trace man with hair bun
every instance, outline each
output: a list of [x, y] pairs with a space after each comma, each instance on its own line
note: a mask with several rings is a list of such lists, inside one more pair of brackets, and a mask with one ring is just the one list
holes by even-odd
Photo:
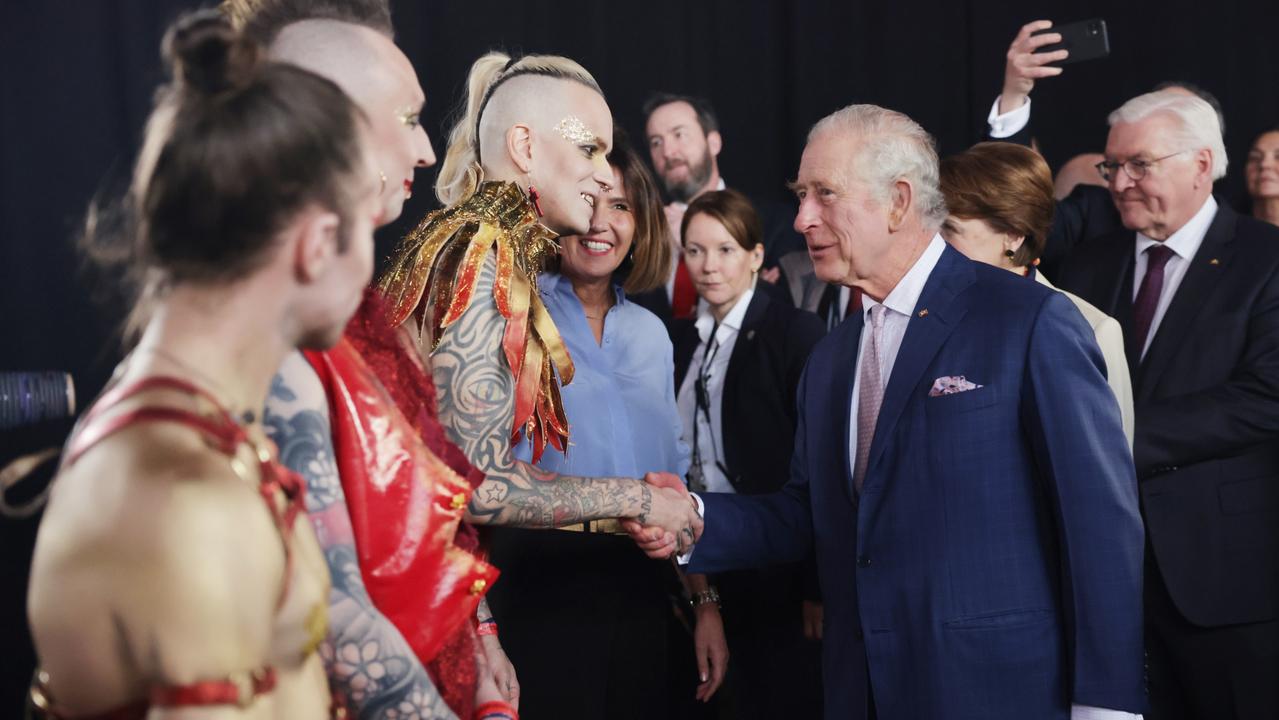
[[840, 720], [882, 717], [941, 720], [1126, 718], [1142, 710], [1141, 530], [1131, 458], [1092, 330], [1065, 295], [961, 255], [937, 231], [947, 216], [932, 137], [901, 113], [870, 105], [852, 105], [820, 120], [810, 132], [793, 187], [801, 204], [794, 226], [804, 234], [819, 279], [860, 288], [864, 307], [816, 344], [797, 389], [797, 432], [789, 483], [777, 493], [751, 496], [705, 493], [705, 535], [691, 555], [690, 572], [713, 572], [800, 560], [815, 548], [824, 603], [823, 666], [826, 717]]
[[1059, 272], [1059, 284], [1121, 321], [1132, 375], [1135, 404], [1134, 456], [1148, 540], [1145, 582], [1146, 638], [1152, 718], [1279, 718], [1279, 475], [1279, 228], [1239, 214], [1212, 197], [1213, 182], [1226, 173], [1227, 160], [1217, 113], [1201, 97], [1164, 90], [1135, 97], [1111, 114], [1103, 171], [1125, 229], [1080, 244]]
[[126, 204], [133, 270], [150, 281], [148, 315], [140, 340], [72, 434], [40, 528], [32, 568], [28, 613], [42, 668], [30, 695], [33, 707], [49, 718], [253, 717], [307, 720], [330, 717], [331, 699], [318, 649], [326, 634], [329, 574], [304, 504], [304, 482], [280, 463], [260, 413], [277, 367], [296, 348], [326, 348], [338, 340], [372, 274], [374, 220], [382, 213], [376, 162], [361, 112], [334, 83], [294, 66], [266, 61], [256, 44], [242, 38], [213, 10], [181, 17], [165, 37], [165, 53], [175, 79], [161, 91], [148, 123]]

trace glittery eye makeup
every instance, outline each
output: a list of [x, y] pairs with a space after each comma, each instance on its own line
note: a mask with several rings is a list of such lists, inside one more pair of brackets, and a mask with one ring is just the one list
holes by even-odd
[[575, 144], [593, 144], [597, 142], [597, 135], [590, 130], [580, 118], [571, 115], [562, 119], [554, 128], [560, 135], [568, 141]]
[[411, 129], [416, 129], [420, 124], [420, 110], [413, 108], [407, 108], [397, 111], [397, 117], [401, 123]]

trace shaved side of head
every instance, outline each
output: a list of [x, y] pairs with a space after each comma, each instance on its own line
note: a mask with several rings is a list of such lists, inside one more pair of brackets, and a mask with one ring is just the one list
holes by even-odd
[[279, 32], [269, 50], [272, 59], [296, 65], [333, 81], [361, 106], [366, 106], [375, 98], [388, 91], [394, 80], [381, 72], [371, 72], [370, 68], [387, 67], [412, 75], [413, 70], [407, 59], [389, 37], [370, 28], [336, 20], [311, 19], [292, 23]]
[[[518, 76], [505, 82], [496, 89], [485, 108], [480, 120], [479, 131], [482, 164], [489, 166], [498, 158], [506, 155], [506, 135], [512, 126], [524, 124], [537, 133], [549, 133], [568, 114], [570, 90], [575, 87], [585, 87], [573, 80], [529, 74]], [[611, 128], [594, 128], [594, 132], [601, 133]]]

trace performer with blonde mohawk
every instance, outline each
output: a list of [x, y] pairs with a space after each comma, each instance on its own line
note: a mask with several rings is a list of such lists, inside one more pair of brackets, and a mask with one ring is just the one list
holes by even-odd
[[526, 433], [536, 462], [547, 444], [566, 451], [572, 421], [564, 416], [557, 382], [571, 383], [574, 366], [557, 328], [538, 296], [535, 280], [546, 255], [557, 251], [557, 235], [588, 233], [595, 204], [614, 178], [606, 157], [612, 141], [612, 116], [597, 83], [578, 63], [564, 57], [535, 55], [516, 58], [493, 52], [478, 59], [470, 71], [464, 115], [453, 129], [435, 190], [447, 208], [430, 215], [403, 241], [379, 286], [389, 302], [389, 319], [412, 330], [424, 357], [428, 357], [438, 396], [439, 417], [450, 435], [487, 479], [472, 497], [467, 515], [478, 523], [529, 526], [621, 527], [591, 522], [606, 518], [635, 518], [666, 541], [651, 553], [662, 557], [691, 544], [700, 533], [701, 519], [675, 477], [651, 478], [667, 488], [629, 478], [579, 478], [552, 474], [513, 458], [512, 442]]

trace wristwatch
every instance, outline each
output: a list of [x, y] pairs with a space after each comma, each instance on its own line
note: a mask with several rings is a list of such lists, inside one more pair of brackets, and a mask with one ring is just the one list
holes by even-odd
[[714, 586], [710, 586], [707, 590], [703, 591], [693, 592], [691, 599], [691, 603], [694, 608], [709, 604], [713, 604], [720, 608], [721, 601], [720, 596], [717, 590]]

